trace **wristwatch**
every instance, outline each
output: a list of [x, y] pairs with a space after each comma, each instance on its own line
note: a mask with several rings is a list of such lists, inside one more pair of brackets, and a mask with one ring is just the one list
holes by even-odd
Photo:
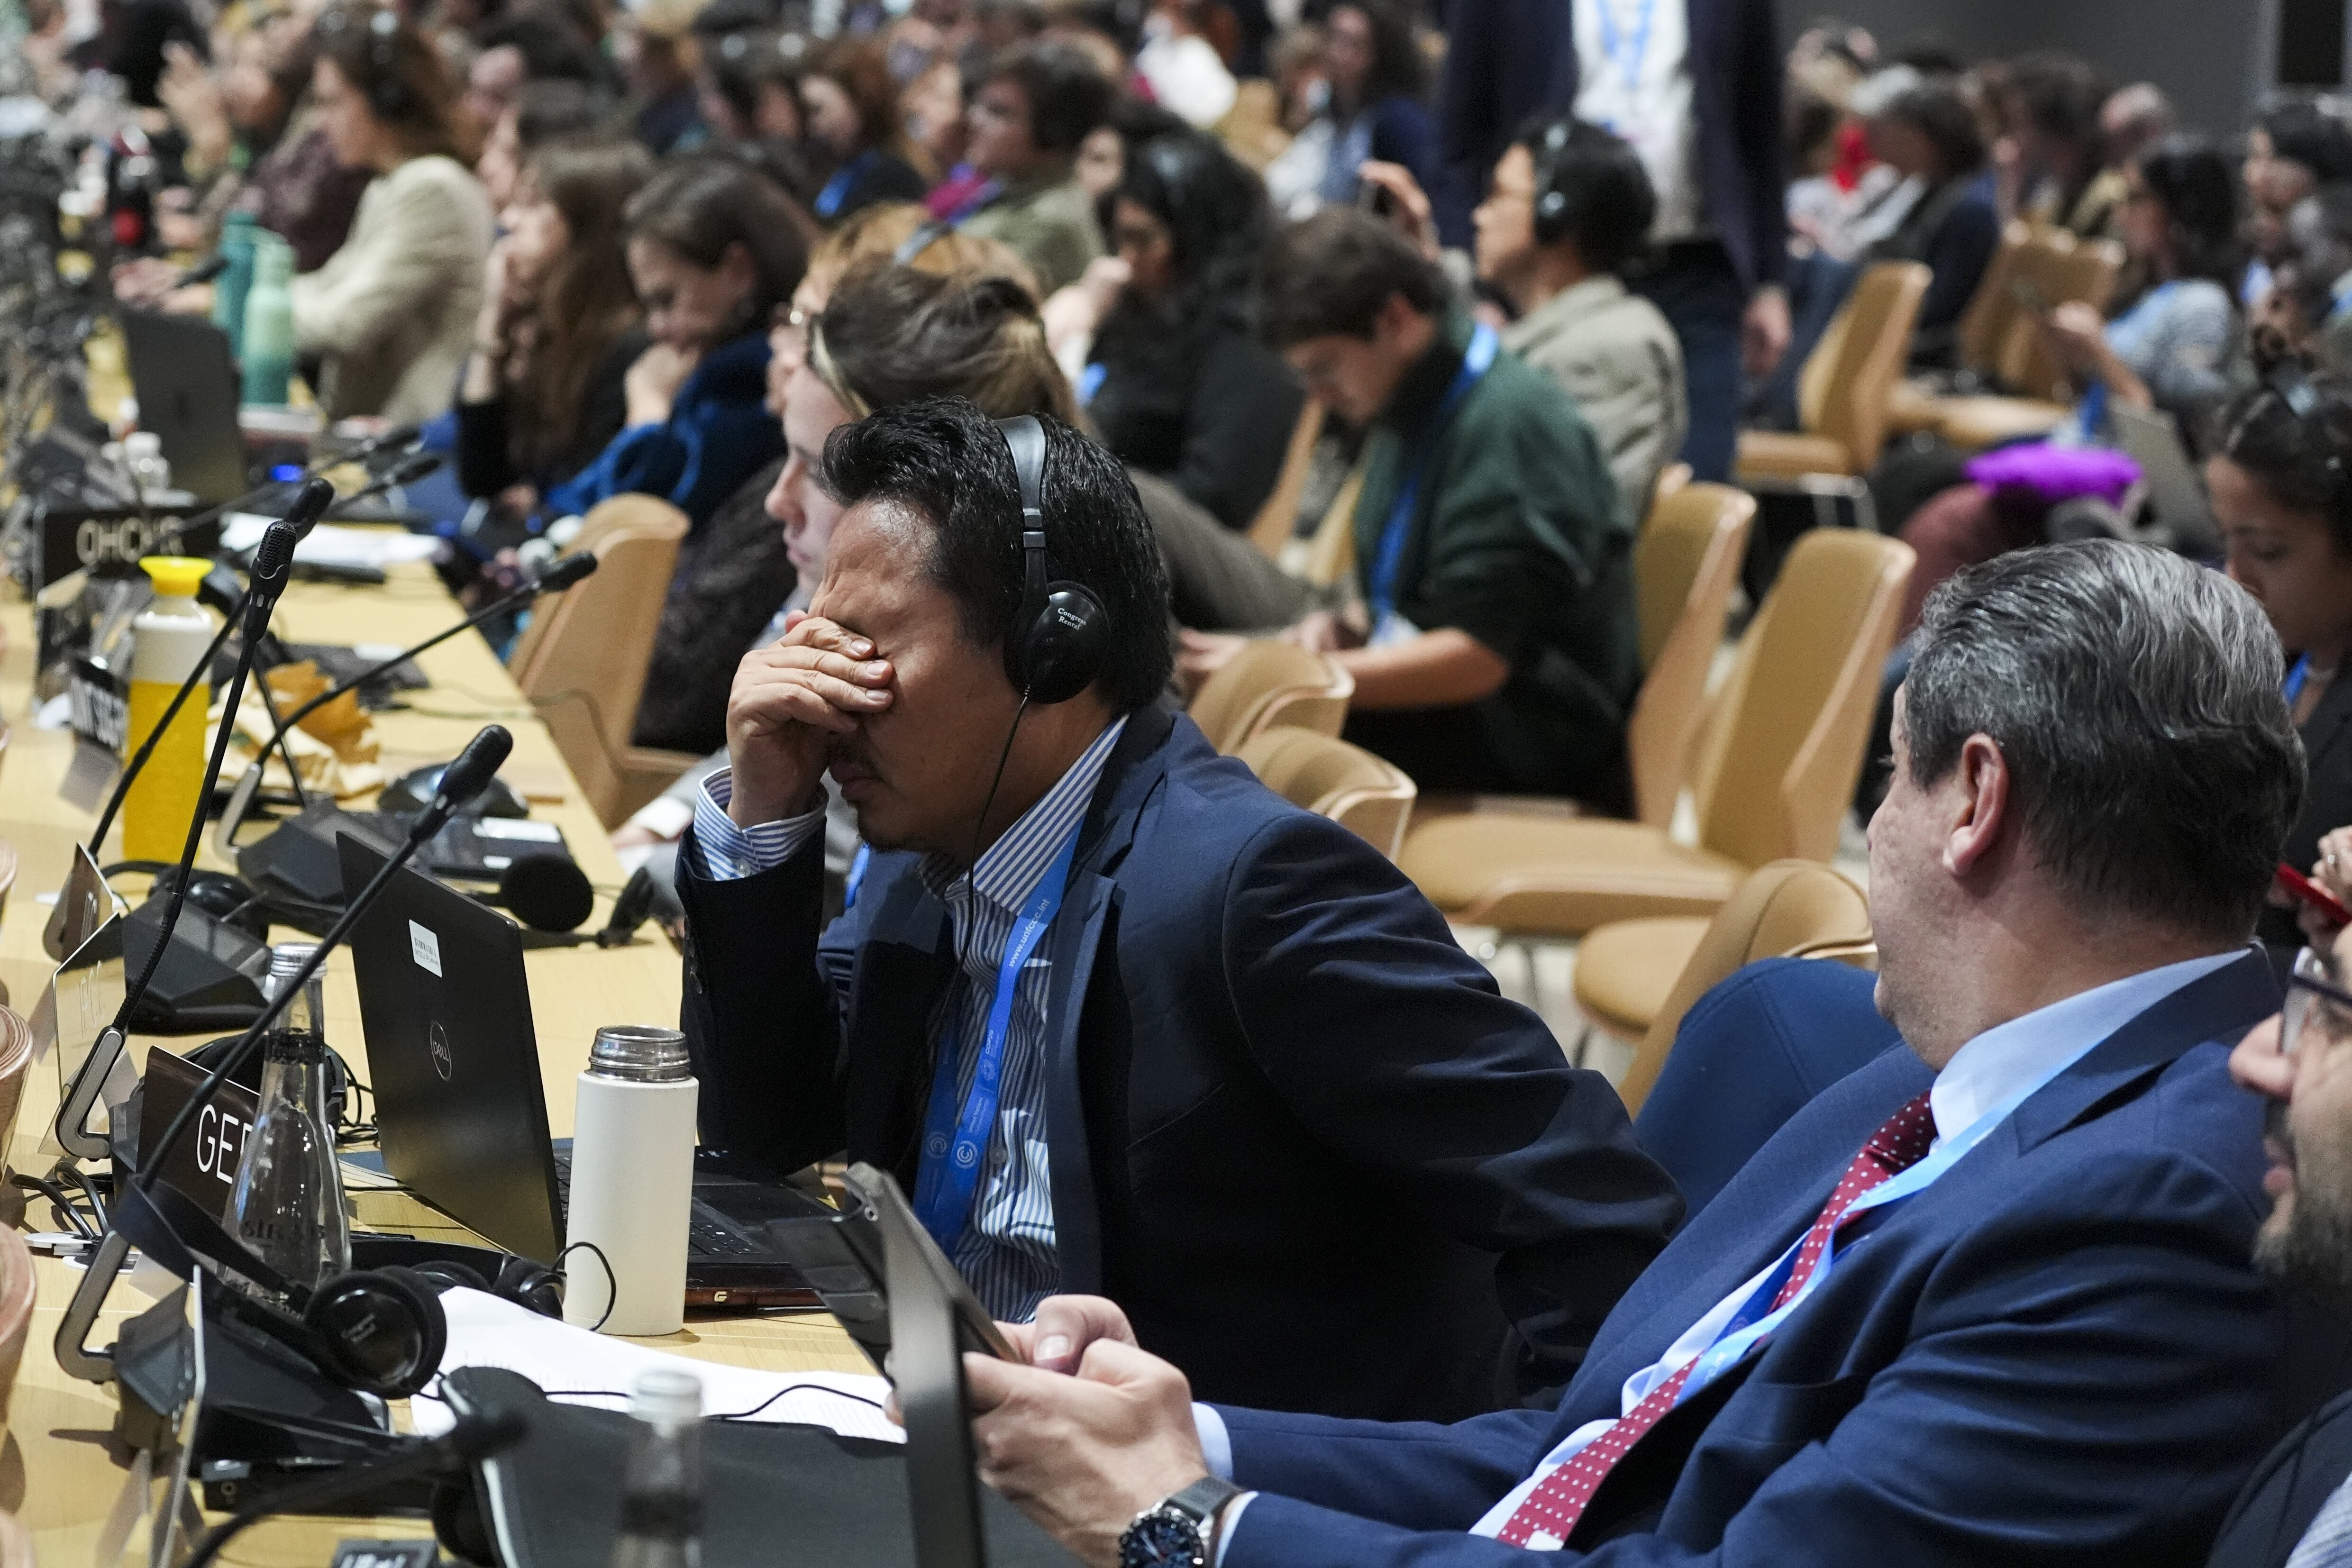
[[1213, 1477], [1206, 1477], [1138, 1515], [1119, 1540], [1119, 1568], [1208, 1568], [1211, 1531], [1219, 1510], [1245, 1489]]

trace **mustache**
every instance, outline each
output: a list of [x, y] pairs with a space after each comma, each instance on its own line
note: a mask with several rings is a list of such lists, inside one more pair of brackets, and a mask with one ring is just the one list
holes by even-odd
[[830, 771], [842, 764], [846, 764], [856, 770], [871, 773], [877, 771], [868, 747], [861, 734], [855, 736], [835, 736], [828, 743], [825, 750], [826, 769]]
[[2281, 1152], [2290, 1168], [2296, 1164], [2296, 1152], [2294, 1136], [2288, 1121], [2288, 1106], [2284, 1101], [2272, 1100], [2266, 1106], [2264, 1133], [2267, 1140]]

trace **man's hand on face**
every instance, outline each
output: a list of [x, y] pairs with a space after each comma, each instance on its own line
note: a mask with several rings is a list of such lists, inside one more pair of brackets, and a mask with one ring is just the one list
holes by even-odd
[[1087, 1347], [1072, 1376], [969, 1353], [964, 1358], [981, 1477], [1087, 1564], [1116, 1568], [1119, 1538], [1139, 1513], [1209, 1474], [1193, 1422], [1189, 1383], [1174, 1366], [1119, 1339], [1102, 1337]]
[[778, 643], [749, 653], [739, 667], [727, 710], [727, 734], [733, 788], [728, 814], [739, 826], [749, 826], [803, 814], [815, 807], [829, 748], [835, 737], [855, 734], [863, 719], [887, 710], [893, 700], [891, 666], [873, 657], [873, 644], [827, 619], [795, 612]]

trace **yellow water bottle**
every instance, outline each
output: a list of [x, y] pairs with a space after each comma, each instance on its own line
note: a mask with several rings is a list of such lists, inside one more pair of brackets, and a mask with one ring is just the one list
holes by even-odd
[[[194, 597], [213, 563], [193, 557], [145, 557], [139, 563], [151, 577], [156, 598], [134, 622], [126, 763], [152, 732], [183, 681], [198, 667], [215, 635], [215, 625]], [[209, 687], [205, 679], [190, 694], [131, 788], [124, 802], [123, 855], [128, 859], [177, 861], [184, 848], [204, 778]]]

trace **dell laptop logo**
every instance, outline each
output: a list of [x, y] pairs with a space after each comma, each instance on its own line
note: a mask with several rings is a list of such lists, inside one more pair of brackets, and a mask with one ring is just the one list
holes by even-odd
[[433, 1064], [439, 1077], [445, 1081], [452, 1079], [454, 1066], [452, 1054], [446, 1032], [443, 1024], [436, 1019], [431, 1024], [428, 1034], [428, 1047]]

